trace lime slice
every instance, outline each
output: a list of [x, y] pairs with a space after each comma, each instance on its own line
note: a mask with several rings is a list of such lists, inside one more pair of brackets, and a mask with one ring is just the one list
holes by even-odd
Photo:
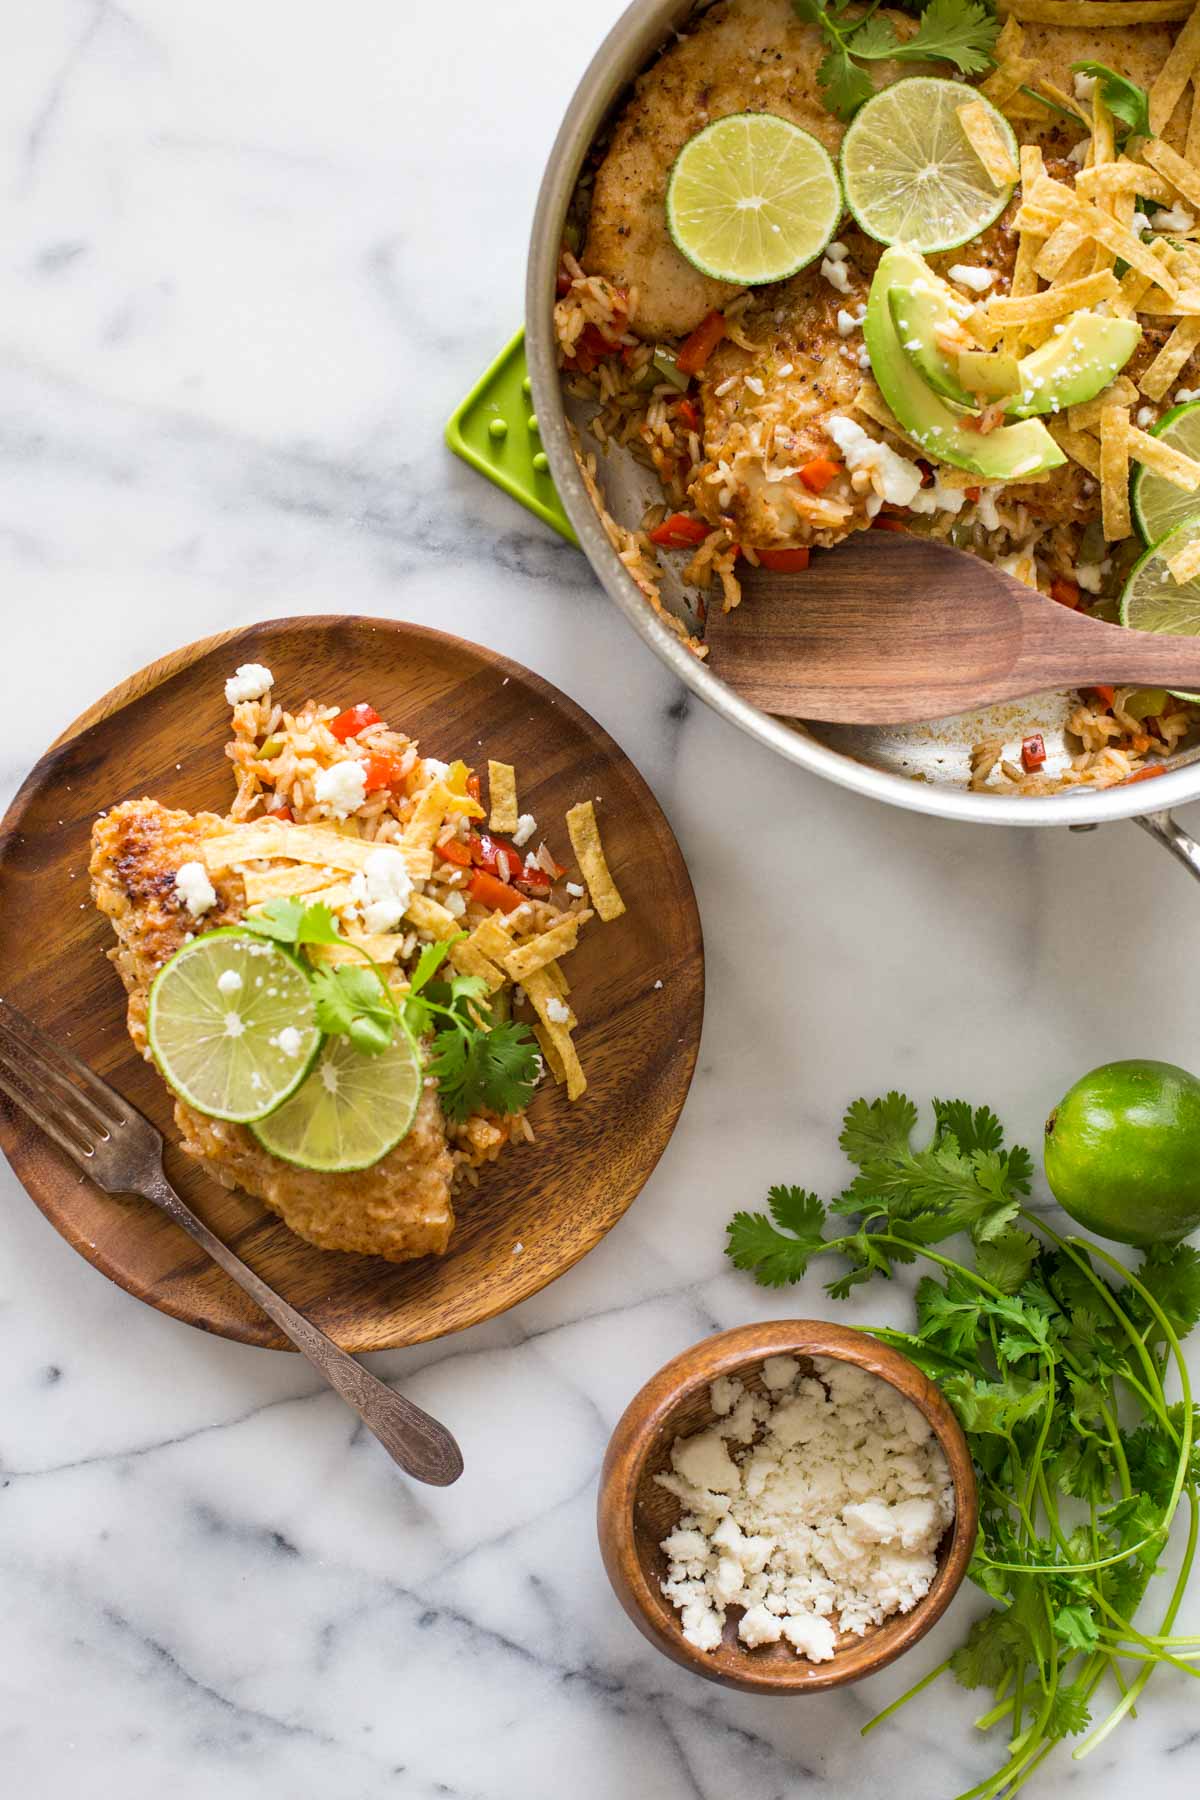
[[[1174, 581], [1164, 558], [1186, 547], [1200, 527], [1200, 516], [1178, 526], [1156, 545], [1145, 552], [1133, 566], [1121, 596], [1120, 619], [1122, 624], [1133, 629], [1190, 637], [1200, 637], [1200, 576], [1182, 585]], [[1200, 704], [1200, 695], [1177, 690], [1169, 690], [1182, 700]]]
[[671, 173], [666, 196], [667, 221], [672, 238], [683, 255], [706, 275], [741, 285], [764, 284], [788, 277], [809, 264], [832, 239], [844, 206], [834, 162], [818, 140], [793, 123], [770, 113], [740, 113], [717, 120], [684, 144]]
[[407, 1028], [399, 1024], [391, 1045], [377, 1056], [367, 1056], [356, 1050], [345, 1036], [327, 1038], [312, 1075], [284, 1105], [251, 1127], [256, 1137], [268, 1152], [299, 1167], [328, 1172], [361, 1170], [379, 1161], [411, 1128], [422, 1091], [424, 1071], [418, 1046]]
[[862, 230], [885, 245], [902, 243], [924, 254], [959, 247], [978, 235], [1000, 215], [1010, 199], [1012, 187], [996, 188], [961, 127], [956, 109], [974, 100], [988, 105], [995, 125], [1017, 159], [1017, 143], [1008, 121], [975, 91], [957, 82], [929, 77], [911, 77], [882, 90], [862, 106], [846, 131], [841, 150], [841, 177], [847, 205]]
[[302, 1085], [322, 1041], [315, 1019], [309, 979], [299, 961], [280, 946], [230, 927], [204, 934], [187, 944], [158, 972], [150, 992], [147, 1022], [149, 1043], [158, 1068], [172, 1089], [197, 1112], [243, 1123], [264, 1116]]
[[[1136, 526], [1145, 544], [1154, 546], [1186, 520], [1200, 514], [1200, 496], [1182, 490], [1142, 464], [1137, 464], [1131, 483], [1131, 503]], [[1200, 402], [1192, 402], [1170, 409], [1149, 433], [1191, 457], [1200, 457]]]

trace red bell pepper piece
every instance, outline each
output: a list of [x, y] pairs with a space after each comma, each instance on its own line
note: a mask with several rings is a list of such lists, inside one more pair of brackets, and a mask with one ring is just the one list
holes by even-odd
[[809, 547], [804, 547], [758, 550], [756, 554], [761, 565], [768, 570], [779, 572], [794, 572], [806, 570], [809, 566], [811, 553]]
[[1156, 763], [1151, 765], [1147, 765], [1131, 774], [1122, 785], [1126, 785], [1163, 775], [1168, 772], [1164, 763]]
[[812, 492], [821, 493], [837, 476], [843, 466], [829, 458], [815, 458], [803, 466], [799, 472], [800, 481]]
[[1095, 696], [1098, 703], [1105, 709], [1109, 709], [1113, 706], [1115, 699], [1115, 688], [1110, 685], [1098, 685], [1086, 690]]
[[1025, 738], [1022, 743], [1021, 752], [1021, 760], [1026, 772], [1031, 772], [1043, 765], [1046, 760], [1046, 751], [1043, 734], [1035, 733]]
[[347, 738], [356, 736], [368, 726], [380, 722], [380, 716], [376, 710], [367, 703], [361, 703], [342, 712], [330, 723], [329, 730], [339, 742], [345, 742]]
[[290, 808], [286, 804], [278, 807], [267, 807], [267, 818], [284, 822], [294, 822], [294, 816]]
[[435, 852], [443, 860], [460, 867], [468, 868], [472, 867], [472, 855], [468, 845], [455, 838], [450, 838], [446, 842], [435, 845]]
[[652, 543], [667, 548], [683, 548], [698, 545], [706, 539], [712, 527], [683, 513], [672, 514], [649, 532]]
[[482, 869], [476, 869], [469, 878], [468, 889], [469, 896], [490, 910], [500, 909], [506, 913], [514, 911], [523, 903], [523, 897], [517, 889]]
[[369, 755], [366, 760], [365, 793], [370, 793], [394, 787], [403, 779], [403, 773], [399, 762], [389, 755], [377, 753]]
[[700, 426], [700, 416], [698, 408], [691, 399], [686, 397], [677, 402], [676, 413], [689, 431], [698, 431]]
[[893, 515], [880, 512], [872, 522], [872, 528], [880, 530], [895, 532], [906, 532], [907, 527], [903, 520]]
[[1062, 577], [1057, 577], [1051, 582], [1050, 595], [1055, 601], [1073, 610], [1079, 608], [1081, 593], [1077, 583]]
[[697, 374], [705, 365], [713, 352], [725, 336], [726, 324], [723, 314], [715, 310], [706, 316], [685, 341], [676, 357], [676, 367], [680, 373], [689, 376]]

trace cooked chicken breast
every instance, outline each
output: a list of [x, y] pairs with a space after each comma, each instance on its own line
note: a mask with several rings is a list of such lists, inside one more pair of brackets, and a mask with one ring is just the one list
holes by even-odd
[[[269, 1155], [246, 1128], [204, 1116], [177, 1100], [174, 1112], [184, 1148], [226, 1187], [237, 1186], [272, 1208], [296, 1234], [323, 1248], [362, 1252], [398, 1262], [445, 1251], [455, 1222], [450, 1197], [453, 1166], [435, 1083], [427, 1083], [411, 1132], [371, 1169], [347, 1174], [328, 1174], [294, 1168]], [[227, 821], [213, 814], [190, 815], [146, 799], [122, 804], [95, 822], [90, 870], [96, 906], [111, 919], [118, 943], [109, 953], [129, 994], [128, 1025], [133, 1042], [147, 1060], [146, 1015], [149, 988], [158, 969], [188, 939], [196, 924], [176, 890], [175, 873], [184, 863], [200, 858], [204, 839], [227, 829]], [[217, 906], [204, 914], [204, 929], [238, 922], [245, 908], [241, 878], [231, 873], [216, 879]]]
[[[844, 128], [822, 102], [816, 74], [828, 48], [819, 27], [799, 21], [788, 0], [725, 0], [704, 13], [686, 36], [675, 40], [636, 83], [633, 96], [618, 120], [595, 178], [586, 242], [580, 258], [584, 268], [638, 294], [631, 327], [647, 340], [682, 337], [740, 290], [701, 274], [675, 249], [666, 225], [665, 196], [671, 168], [683, 145], [707, 123], [740, 111], [767, 111], [794, 121], [836, 153]], [[1099, 33], [1083, 28], [1027, 26], [1023, 53], [1037, 70], [1071, 94], [1073, 61], [1105, 56], [1131, 78], [1148, 87], [1165, 58], [1178, 28], [1167, 25]], [[1067, 154], [1084, 130], [1032, 98], [1025, 101], [1020, 136], [1042, 145], [1047, 156]], [[871, 65], [876, 87], [916, 73], [946, 74], [946, 65], [882, 62]], [[1185, 96], [1164, 136], [1182, 150], [1189, 99]], [[913, 16], [884, 8], [902, 38], [917, 29]]]

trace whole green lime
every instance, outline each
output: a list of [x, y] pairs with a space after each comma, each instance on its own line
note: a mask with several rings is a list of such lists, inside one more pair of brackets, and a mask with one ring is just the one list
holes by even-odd
[[1079, 1079], [1050, 1114], [1045, 1127], [1044, 1164], [1049, 1185], [1060, 1205], [1074, 1220], [1099, 1236], [1137, 1246], [1176, 1241], [1200, 1225], [1200, 1081], [1179, 1066], [1151, 1060], [1126, 1060], [1105, 1064]]

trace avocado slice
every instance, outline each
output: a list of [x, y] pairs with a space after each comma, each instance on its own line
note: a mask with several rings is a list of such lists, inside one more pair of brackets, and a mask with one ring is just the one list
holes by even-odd
[[1058, 411], [1094, 398], [1111, 382], [1127, 362], [1143, 336], [1137, 321], [1081, 311], [1067, 321], [1065, 330], [1019, 360], [1020, 384], [1017, 392], [1004, 410], [1017, 419]]
[[909, 286], [929, 273], [921, 257], [901, 246], [892, 246], [881, 257], [870, 291], [864, 333], [875, 379], [902, 428], [933, 461], [963, 468], [993, 482], [1020, 479], [1060, 465], [1067, 459], [1041, 423], [1032, 418], [982, 434], [971, 416], [948, 403], [933, 391], [904, 350], [890, 310], [889, 293], [892, 286]]
[[972, 394], [986, 401], [1006, 399], [1017, 394], [1020, 380], [1018, 358], [1005, 352], [970, 349], [960, 353], [958, 359], [958, 373], [964, 387]]
[[890, 286], [888, 304], [901, 347], [930, 389], [957, 404], [968, 409], [977, 408], [978, 400], [962, 383], [958, 368], [959, 353], [972, 347], [974, 342], [962, 325], [962, 316], [971, 309], [957, 299], [940, 278], [927, 268], [911, 283]]

